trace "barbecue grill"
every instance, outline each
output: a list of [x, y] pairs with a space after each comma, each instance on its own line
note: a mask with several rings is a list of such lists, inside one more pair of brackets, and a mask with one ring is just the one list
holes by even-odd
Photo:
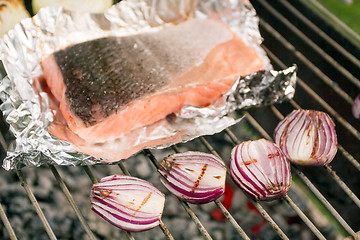
[[[272, 140], [273, 131], [280, 120], [294, 109], [313, 109], [327, 112], [335, 122], [339, 143], [337, 155], [331, 164], [323, 167], [304, 167], [292, 165], [293, 183], [291, 188], [312, 199], [312, 205], [321, 210], [322, 214], [336, 226], [337, 236], [348, 239], [360, 239], [360, 201], [358, 197], [360, 193], [360, 122], [352, 117], [351, 110], [352, 101], [360, 92], [360, 57], [359, 36], [340, 25], [341, 29], [336, 28], [315, 12], [301, 0], [286, 1], [252, 0], [251, 2], [260, 18], [260, 30], [264, 40], [263, 45], [275, 69], [283, 69], [295, 63], [298, 67], [298, 77], [295, 97], [291, 101], [265, 107], [247, 109], [238, 112], [245, 116], [243, 121], [214, 136], [204, 136], [184, 144], [180, 144], [164, 150], [155, 150], [147, 149], [132, 158], [139, 158], [154, 165], [152, 175], [157, 175], [156, 170], [159, 166], [160, 156], [165, 156], [170, 152], [180, 152], [184, 149], [194, 150], [203, 149], [221, 157], [229, 167], [229, 154], [222, 150], [225, 144], [233, 146], [247, 139], [260, 137]], [[54, 176], [84, 231], [89, 239], [97, 239], [98, 234], [88, 223], [87, 216], [94, 213], [85, 213], [80, 210], [80, 205], [66, 185], [72, 176], [62, 177], [59, 170], [65, 167], [48, 166], [43, 167]], [[27, 183], [27, 173], [40, 170], [37, 167], [23, 170], [16, 170], [18, 184], [23, 187], [39, 218], [49, 238], [57, 239], [51, 222], [49, 222], [39, 200], [32, 191], [32, 186]], [[311, 238], [327, 239], [319, 225], [319, 219], [303, 211], [296, 200], [289, 194], [282, 199], [274, 201], [286, 208], [291, 208], [302, 222], [312, 234]], [[290, 235], [282, 229], [281, 225], [274, 216], [267, 203], [254, 201], [249, 199], [271, 228], [273, 234], [279, 235], [274, 239], [291, 239]], [[178, 211], [189, 214], [188, 221], [192, 221], [204, 239], [216, 238], [213, 232], [208, 230], [197, 213], [197, 207], [179, 200]], [[223, 214], [226, 222], [236, 234], [235, 239], [248, 239], [253, 238], [235, 218], [233, 212], [225, 207], [220, 199], [213, 202]], [[8, 217], [9, 211], [0, 198], [0, 214], [3, 224], [0, 228], [5, 227], [11, 239], [17, 239], [17, 232]], [[81, 173], [88, 176], [89, 184], [97, 182], [101, 176], [101, 169], [115, 166], [102, 165], [98, 166], [77, 166], [85, 171]], [[1, 122], [1, 154], [4, 158], [8, 143], [11, 137], [7, 131], [5, 122]], [[160, 225], [164, 239], [173, 239], [173, 228], [167, 225], [165, 219]], [[132, 159], [119, 164], [118, 174], [132, 174], [128, 171]], [[121, 232], [129, 239], [144, 239], [137, 233]], [[245, 125], [255, 134], [244, 135], [238, 130]], [[1, 169], [2, 176], [12, 174]], [[323, 15], [335, 19], [324, 10]], [[149, 231], [159, 231], [158, 228]]]

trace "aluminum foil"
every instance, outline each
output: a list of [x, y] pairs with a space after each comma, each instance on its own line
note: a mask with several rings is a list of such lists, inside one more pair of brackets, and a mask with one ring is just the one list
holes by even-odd
[[[58, 7], [50, 7], [40, 10], [36, 16], [22, 21], [11, 30], [0, 41], [0, 57], [8, 74], [0, 74], [2, 79], [0, 87], [1, 110], [10, 126], [10, 131], [15, 135], [15, 141], [10, 144], [7, 155], [3, 163], [3, 167], [8, 170], [25, 166], [38, 166], [42, 164], [73, 165], [105, 163], [109, 162], [76, 151], [72, 145], [53, 136], [46, 130], [53, 119], [54, 113], [50, 109], [50, 100], [45, 93], [36, 94], [32, 84], [33, 79], [43, 73], [40, 64], [41, 60], [50, 54], [69, 45], [106, 36], [124, 36], [146, 31], [157, 31], [167, 25], [186, 21], [191, 18], [207, 18], [221, 20], [243, 39], [245, 43], [255, 49], [264, 62], [264, 70], [239, 78], [228, 93], [215, 104], [207, 108], [185, 107], [179, 113], [170, 115], [164, 119], [151, 125], [128, 132], [116, 141], [116, 147], [125, 151], [137, 145], [137, 152], [143, 148], [156, 147], [160, 148], [169, 146], [175, 143], [188, 141], [199, 136], [217, 133], [241, 120], [243, 116], [235, 111], [245, 107], [264, 105], [282, 101], [292, 98], [295, 90], [296, 72], [296, 66], [280, 71], [274, 71], [264, 51], [260, 46], [262, 40], [258, 28], [258, 19], [254, 10], [247, 0], [230, 0], [226, 1], [214, 0], [201, 1], [189, 0], [168, 1], [164, 0], [126, 0], [115, 5], [103, 14], [94, 14], [79, 12], [70, 12]], [[113, 149], [115, 143], [107, 142]]]

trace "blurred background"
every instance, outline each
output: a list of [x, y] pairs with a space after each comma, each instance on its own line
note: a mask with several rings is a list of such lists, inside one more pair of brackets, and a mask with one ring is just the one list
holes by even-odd
[[[258, 203], [250, 200], [232, 184], [228, 184], [225, 196], [221, 200], [224, 207], [228, 209], [235, 220], [251, 239], [307, 239], [353, 239], [359, 236], [360, 224], [359, 186], [360, 182], [359, 166], [360, 152], [360, 123], [351, 114], [351, 102], [360, 92], [360, 23], [360, 0], [354, 0], [267, 0], [250, 0], [260, 18], [260, 30], [264, 40], [263, 45], [268, 54], [275, 69], [282, 69], [295, 63], [298, 67], [299, 82], [293, 101], [266, 107], [238, 111], [245, 116], [244, 120], [227, 131], [215, 135], [197, 139], [185, 144], [178, 144], [177, 150], [217, 151], [228, 166], [230, 151], [236, 142], [230, 135], [235, 134], [237, 141], [242, 141], [270, 136], [280, 119], [297, 107], [327, 111], [334, 120], [341, 146], [331, 166], [322, 168], [293, 168], [293, 184], [288, 195], [291, 200], [277, 200], [272, 202]], [[112, 174], [121, 174], [124, 166], [133, 175], [149, 181], [166, 194], [166, 202], [163, 221], [175, 239], [206, 239], [196, 222], [189, 215], [176, 198], [167, 192], [159, 182], [156, 169], [148, 158], [155, 157], [158, 161], [175, 151], [174, 147], [163, 150], [151, 150], [152, 155], [140, 153], [123, 162], [121, 166], [100, 165], [88, 167], [44, 166], [8, 172], [1, 168], [0, 173], [0, 239], [44, 239], [136, 239], [167, 239], [160, 228], [130, 236], [126, 233], [110, 225], [91, 211], [89, 199], [90, 189], [94, 180]], [[191, 210], [198, 218], [213, 239], [242, 239], [234, 227], [213, 202], [205, 205], [190, 205]], [[37, 1], [37, 7], [53, 4], [63, 4], [84, 10], [85, 6], [102, 11], [114, 2], [100, 1], [96, 0], [94, 4], [101, 2], [101, 6], [91, 5], [93, 1], [79, 1]], [[9, 132], [7, 124], [2, 119], [0, 127], [1, 157], [0, 164], [5, 156], [7, 147], [13, 138]], [[4, 14], [0, 12], [1, 27], [10, 25], [10, 20], [19, 21], [13, 12]], [[34, 14], [32, 1], [25, 1], [24, 5], [27, 13], [18, 14], [19, 18]], [[0, 11], [6, 8], [12, 1], [0, 1]], [[0, 66], [0, 78], [7, 74]], [[13, 9], [19, 9], [19, 1], [13, 1], [16, 5]], [[279, 227], [286, 236], [278, 232]], [[297, 208], [290, 204], [295, 203]], [[311, 224], [306, 223], [307, 218]]]

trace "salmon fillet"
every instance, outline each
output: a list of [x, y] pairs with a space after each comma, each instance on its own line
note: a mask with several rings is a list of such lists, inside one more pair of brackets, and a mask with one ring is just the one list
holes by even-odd
[[96, 153], [88, 146], [104, 145], [108, 142], [113, 142], [124, 134], [142, 127], [151, 125], [165, 118], [170, 114], [179, 112], [183, 106], [205, 107], [212, 104], [230, 89], [237, 77], [241, 75], [247, 75], [263, 68], [263, 62], [254, 50], [246, 45], [238, 36], [222, 23], [205, 19], [193, 19], [177, 25], [166, 27], [159, 31], [146, 33], [123, 37], [108, 37], [89, 41], [73, 45], [49, 55], [41, 63], [47, 87], [58, 104], [55, 108], [60, 112], [62, 116], [55, 116], [55, 120], [48, 129], [50, 133], [59, 138], [72, 143], [84, 152], [92, 155], [110, 160], [118, 160], [121, 153], [105, 154], [100, 150]]

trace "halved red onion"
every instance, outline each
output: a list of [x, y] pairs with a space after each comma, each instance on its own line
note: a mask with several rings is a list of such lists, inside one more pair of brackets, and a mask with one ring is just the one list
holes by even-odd
[[215, 200], [224, 194], [225, 189], [226, 167], [222, 160], [213, 154], [191, 151], [188, 152], [173, 154], [165, 158], [161, 163], [161, 168], [158, 170], [161, 176], [160, 180], [169, 191], [182, 200], [192, 203], [199, 204], [206, 203]]
[[291, 183], [291, 177], [290, 164], [286, 157], [278, 146], [271, 142], [264, 139], [257, 140], [244, 142], [234, 147], [231, 153], [230, 166], [230, 170], [231, 176], [235, 183], [249, 196], [255, 200], [270, 200], [283, 197], [289, 190]]
[[164, 206], [165, 198], [164, 194], [153, 185], [146, 181], [135, 177], [122, 175], [112, 175], [101, 179], [100, 183], [94, 184], [91, 190], [91, 200], [92, 210], [107, 221], [119, 228], [127, 231], [136, 232], [144, 231], [152, 228], [158, 225], [161, 218]]
[[360, 94], [355, 98], [354, 103], [352, 107], [352, 111], [355, 118], [360, 119]]
[[337, 135], [334, 127], [335, 125], [331, 118], [326, 113], [312, 110], [295, 110], [284, 118], [275, 129], [274, 136], [275, 143], [279, 146], [290, 161], [297, 164], [304, 165], [313, 165], [322, 166], [331, 162], [333, 159], [337, 151]]

